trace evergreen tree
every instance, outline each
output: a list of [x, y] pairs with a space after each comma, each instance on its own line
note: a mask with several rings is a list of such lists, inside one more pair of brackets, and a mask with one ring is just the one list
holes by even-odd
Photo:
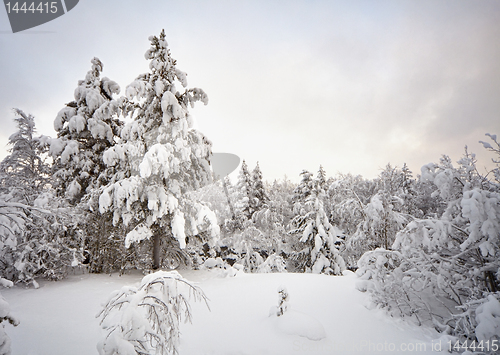
[[265, 208], [269, 200], [265, 191], [261, 170], [258, 163], [252, 172], [250, 172], [245, 161], [243, 160], [235, 189], [236, 211], [236, 221], [229, 224], [234, 228], [229, 228], [233, 231], [244, 228], [246, 227], [243, 226], [253, 219], [255, 213]]
[[63, 202], [52, 199], [50, 180], [48, 175], [49, 167], [44, 158], [46, 142], [51, 139], [47, 137], [34, 137], [35, 127], [33, 116], [24, 114], [21, 110], [14, 110], [19, 115], [16, 119], [19, 131], [10, 136], [11, 153], [1, 163], [1, 170], [2, 187], [0, 195], [0, 273], [5, 277], [16, 282], [32, 283], [36, 287], [35, 277], [42, 276], [53, 279], [58, 279], [64, 276], [67, 267], [78, 264], [80, 258], [77, 244], [68, 234], [68, 227], [71, 223]]
[[14, 109], [16, 116], [15, 120], [18, 131], [9, 137], [9, 155], [4, 158], [0, 165], [0, 192], [4, 194], [9, 194], [14, 198], [16, 202], [29, 204], [33, 203], [34, 200], [48, 182], [49, 165], [43, 157], [45, 152], [43, 143], [46, 137], [34, 137], [36, 131], [35, 127], [34, 116], [25, 114], [22, 110]]
[[266, 207], [269, 203], [269, 199], [265, 190], [261, 171], [258, 162], [257, 162], [256, 166], [252, 172], [251, 179], [251, 186], [252, 188], [250, 192], [249, 200], [251, 207], [252, 215]]
[[402, 178], [401, 187], [402, 194], [399, 196], [403, 199], [402, 212], [415, 217], [422, 217], [422, 211], [418, 208], [417, 201], [417, 182], [413, 177], [413, 173], [408, 167], [405, 162], [401, 170], [401, 180]]
[[323, 199], [324, 192], [319, 183], [320, 180], [312, 178], [312, 174], [306, 170], [301, 173], [302, 180], [294, 192], [293, 207], [293, 211], [295, 215], [290, 224], [291, 229], [289, 233], [299, 238], [297, 246], [299, 250], [294, 254], [298, 264], [297, 268], [303, 272], [322, 273], [337, 275], [341, 275], [345, 268], [345, 263], [338, 250], [336, 243], [340, 241], [341, 231], [330, 224], [323, 207]]
[[263, 208], [256, 212], [253, 217], [254, 225], [266, 236], [267, 251], [271, 253], [277, 253], [286, 258], [291, 251], [291, 242], [285, 228], [293, 217], [292, 212], [291, 203], [294, 187], [286, 178], [283, 182], [275, 180], [272, 185], [268, 183], [266, 190], [270, 192], [266, 194], [267, 200]]
[[253, 203], [250, 199], [252, 192], [252, 178], [245, 161], [243, 159], [236, 186], [237, 195], [236, 198], [236, 210], [237, 218], [240, 219], [243, 217], [243, 220], [250, 220], [252, 216], [253, 212], [252, 203]]
[[84, 80], [80, 80], [74, 92], [74, 100], [61, 109], [54, 121], [54, 127], [57, 132], [57, 138], [50, 140], [50, 153], [54, 159], [53, 172], [54, 184], [58, 196], [65, 196], [74, 207], [71, 212], [75, 217], [73, 221], [72, 233], [80, 236], [82, 245], [85, 249], [86, 261], [91, 272], [111, 271], [124, 268], [129, 260], [123, 250], [124, 235], [121, 229], [113, 227], [109, 214], [99, 214], [98, 207], [99, 188], [107, 184], [115, 170], [106, 167], [103, 161], [103, 152], [115, 144], [123, 124], [118, 118], [121, 111], [120, 100], [114, 100], [112, 95], [119, 94], [120, 89], [117, 83], [105, 77], [100, 78], [104, 66], [98, 58], [92, 58], [91, 68], [87, 73]]
[[58, 114], [54, 122], [54, 128], [57, 133], [57, 138], [50, 141], [50, 153], [54, 160], [53, 173], [55, 180], [55, 186], [60, 196], [67, 196], [73, 204], [79, 202], [84, 195], [92, 190], [108, 183], [110, 171], [105, 175], [106, 166], [103, 162], [103, 152], [114, 144], [120, 132], [122, 124], [117, 117], [121, 107], [118, 102], [111, 97], [121, 91], [117, 83], [105, 77], [99, 78], [104, 66], [98, 58], [93, 58], [91, 70], [87, 74], [84, 80], [80, 80], [74, 94], [74, 100], [66, 105]]
[[327, 178], [326, 173], [322, 165], [320, 165], [316, 178], [317, 183], [319, 188], [326, 192], [327, 189]]
[[[199, 234], [199, 228], [205, 228], [211, 240], [218, 237], [219, 231], [215, 215], [208, 207], [191, 199], [189, 192], [199, 188], [211, 182], [210, 158], [211, 144], [200, 132], [192, 128], [193, 123], [187, 107], [200, 100], [207, 105], [209, 99], [202, 90], [197, 88], [187, 89], [186, 74], [179, 70], [168, 49], [163, 30], [160, 36], [150, 36], [151, 46], [145, 56], [150, 62], [151, 73], [140, 75], [126, 90], [127, 97], [124, 104], [124, 112], [130, 114], [133, 120], [123, 128], [121, 135], [122, 142], [106, 150], [103, 158], [107, 165], [116, 169], [115, 175], [100, 196], [99, 203], [101, 214], [109, 210], [113, 215], [113, 221], [115, 225], [121, 222], [134, 228], [126, 236], [125, 245], [140, 242], [153, 236], [153, 268], [159, 268], [162, 263], [160, 255], [161, 243], [168, 249], [175, 248], [180, 254], [186, 245], [187, 236]], [[180, 82], [184, 89], [180, 91], [176, 89], [176, 82]]]
[[222, 185], [226, 198], [229, 209], [230, 215], [232, 219], [236, 219], [236, 216], [234, 207], [230, 197], [229, 192], [228, 186], [231, 186], [231, 182], [228, 176], [225, 176], [222, 180]]

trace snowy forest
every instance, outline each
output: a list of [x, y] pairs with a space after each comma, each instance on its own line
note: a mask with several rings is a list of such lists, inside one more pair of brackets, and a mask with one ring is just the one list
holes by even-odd
[[[9, 138], [9, 155], [0, 163], [0, 281], [3, 288], [16, 285], [38, 289], [40, 280], [61, 280], [74, 273], [124, 274], [136, 269], [146, 275], [140, 290], [130, 290], [111, 298], [101, 315], [109, 336], [100, 345], [100, 354], [163, 354], [178, 353], [178, 316], [190, 318], [188, 301], [182, 295], [191, 294], [195, 300], [207, 302], [203, 291], [170, 270], [214, 270], [227, 278], [240, 273], [299, 273], [324, 274], [342, 278], [347, 269], [357, 275], [357, 291], [366, 293], [375, 304], [391, 316], [432, 328], [451, 339], [492, 344], [500, 339], [500, 143], [495, 134], [487, 133], [479, 148], [488, 150], [495, 165], [494, 170], [482, 172], [473, 153], [466, 147], [462, 158], [456, 162], [444, 155], [415, 172], [389, 164], [372, 180], [346, 173], [330, 176], [320, 165], [317, 171], [296, 172], [301, 182], [293, 183], [288, 178], [268, 182], [258, 166], [248, 166], [243, 157], [236, 179], [215, 176], [211, 167], [212, 145], [210, 139], [194, 128], [190, 110], [198, 101], [208, 105], [208, 97], [201, 88], [189, 88], [185, 73], [177, 68], [163, 33], [150, 37], [151, 47], [145, 54], [151, 71], [140, 75], [122, 91], [116, 82], [102, 75], [104, 64], [97, 58], [91, 59], [89, 70], [75, 88], [73, 101], [61, 104], [62, 108], [54, 119], [54, 138], [37, 134], [34, 116], [20, 108], [13, 111], [17, 129]], [[119, 302], [139, 303], [147, 290], [172, 289], [175, 282], [181, 286], [175, 302], [140, 336], [124, 327], [106, 325], [105, 318], [117, 309]], [[10, 354], [9, 327], [20, 323], [0, 295], [0, 354]], [[281, 288], [277, 316], [286, 312], [287, 290]], [[150, 321], [156, 310], [148, 312]]]

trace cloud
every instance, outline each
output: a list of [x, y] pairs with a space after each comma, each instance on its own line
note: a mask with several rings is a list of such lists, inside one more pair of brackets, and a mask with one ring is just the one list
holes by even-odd
[[321, 163], [331, 176], [340, 170], [374, 178], [388, 162], [400, 166], [406, 161], [414, 172], [418, 172], [421, 165], [438, 160], [441, 154], [450, 154], [454, 160], [458, 159], [466, 143], [473, 150], [484, 151], [477, 142], [487, 132], [500, 133], [500, 67], [499, 23], [500, 3], [491, 1], [474, 2], [436, 1], [383, 2], [275, 1], [209, 1], [205, 2], [141, 1], [102, 2], [87, 0], [66, 15], [43, 26], [55, 33], [0, 36], [0, 45], [6, 54], [0, 58], [0, 117], [6, 132], [0, 135], [4, 141], [13, 130], [11, 107], [18, 107], [35, 115], [39, 131], [52, 135], [52, 120], [63, 105], [72, 99], [73, 90], [90, 67], [90, 59], [97, 55], [104, 63], [104, 75], [118, 82], [123, 90], [138, 74], [149, 71], [143, 54], [149, 45], [147, 37], [165, 28], [171, 49], [180, 69], [187, 72], [189, 85], [203, 88], [209, 94], [209, 106], [197, 106], [193, 111], [199, 127], [214, 143], [214, 150], [236, 154], [253, 166], [258, 160], [266, 179], [280, 178], [285, 174], [297, 181], [302, 169], [317, 170]]

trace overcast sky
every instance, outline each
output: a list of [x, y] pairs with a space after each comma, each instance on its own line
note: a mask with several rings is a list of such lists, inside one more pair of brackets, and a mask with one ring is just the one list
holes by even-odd
[[443, 153], [457, 161], [466, 145], [478, 155], [480, 168], [487, 165], [492, 157], [477, 141], [486, 139], [485, 133], [500, 133], [500, 1], [272, 1], [255, 1], [80, 0], [79, 4], [65, 15], [33, 29], [12, 35], [5, 10], [0, 10], [0, 159], [6, 155], [8, 138], [15, 130], [11, 108], [16, 107], [34, 115], [39, 133], [54, 136], [53, 121], [60, 109], [73, 98], [74, 89], [90, 68], [90, 60], [96, 55], [104, 64], [103, 75], [119, 83], [123, 91], [136, 76], [149, 70], [143, 53], [149, 48], [148, 37], [165, 29], [172, 54], [180, 69], [188, 73], [188, 85], [205, 89], [210, 101], [206, 107], [200, 104], [192, 111], [199, 128], [213, 143], [213, 151], [238, 154], [252, 169], [258, 160], [266, 180], [287, 176], [297, 182], [303, 168], [315, 172], [321, 163], [330, 177], [338, 172], [358, 174], [373, 179], [388, 162], [401, 167], [405, 161], [416, 175], [424, 163], [437, 162]]

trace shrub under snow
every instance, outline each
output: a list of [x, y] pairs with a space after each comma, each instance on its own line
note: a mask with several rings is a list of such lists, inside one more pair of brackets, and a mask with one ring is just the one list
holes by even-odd
[[189, 300], [192, 296], [195, 301], [204, 301], [208, 305], [208, 299], [200, 288], [192, 284], [175, 271], [168, 272], [159, 271], [143, 277], [139, 288], [131, 286], [125, 286], [120, 290], [113, 293], [102, 310], [97, 316], [101, 318], [100, 324], [106, 332], [106, 336], [97, 346], [100, 355], [118, 355], [154, 354], [161, 355], [177, 354], [180, 338], [179, 324], [183, 318], [190, 323], [192, 318]]
[[[19, 325], [19, 321], [10, 314], [10, 306], [0, 294], [0, 355], [11, 355], [11, 342], [8, 336], [5, 331], [5, 326], [2, 322], [6, 321], [15, 326]], [[13, 283], [10, 281], [0, 277], [0, 286], [7, 287], [12, 287]]]

